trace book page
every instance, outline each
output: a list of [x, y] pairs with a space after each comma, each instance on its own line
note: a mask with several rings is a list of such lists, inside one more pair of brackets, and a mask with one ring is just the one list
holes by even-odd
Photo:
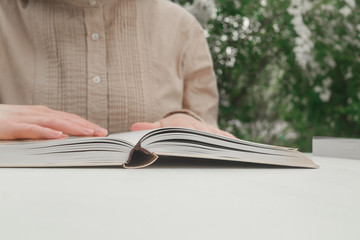
[[108, 135], [108, 138], [119, 139], [124, 140], [130, 143], [135, 146], [136, 145], [137, 145], [142, 138], [146, 135], [154, 131], [157, 131], [157, 129], [153, 129], [149, 130], [145, 130], [139, 131], [127, 132], [111, 134]]
[[194, 130], [177, 128], [165, 128], [147, 134], [141, 141], [141, 147], [148, 151], [160, 156], [178, 156], [196, 158], [202, 158], [257, 163], [288, 166], [307, 167], [315, 168], [319, 167], [304, 155], [294, 149], [258, 143], [236, 139], [228, 138], [217, 135]]
[[126, 141], [108, 138], [99, 138], [93, 137], [91, 138], [74, 138], [57, 140], [35, 141], [14, 141], [0, 144], [0, 150], [1, 154], [0, 161], [0, 167], [32, 167], [37, 166], [41, 167], [62, 166], [96, 166], [121, 165], [128, 160], [133, 146]]

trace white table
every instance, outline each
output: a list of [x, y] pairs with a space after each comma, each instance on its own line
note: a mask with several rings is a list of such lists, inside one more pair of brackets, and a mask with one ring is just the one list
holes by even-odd
[[139, 170], [129, 170], [114, 168], [0, 169], [0, 240], [20, 239], [75, 240], [110, 239], [182, 239], [284, 239], [288, 240], [301, 239], [334, 239], [339, 240], [360, 239], [360, 160], [353, 160], [313, 157], [314, 161], [321, 166], [320, 169], [304, 169], [271, 167], [237, 164], [207, 164], [202, 162], [182, 164], [163, 164]]

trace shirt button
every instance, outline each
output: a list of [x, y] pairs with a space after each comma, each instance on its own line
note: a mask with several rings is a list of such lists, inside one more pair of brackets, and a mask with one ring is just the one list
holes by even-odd
[[97, 2], [94, 0], [90, 0], [89, 3], [91, 6], [95, 6]]
[[91, 36], [92, 40], [96, 41], [97, 40], [99, 39], [99, 34], [97, 33], [93, 33]]
[[93, 79], [93, 82], [96, 83], [96, 84], [101, 82], [101, 78], [99, 76], [95, 76]]

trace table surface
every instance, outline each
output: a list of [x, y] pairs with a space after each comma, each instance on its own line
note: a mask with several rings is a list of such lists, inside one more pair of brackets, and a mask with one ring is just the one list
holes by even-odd
[[360, 239], [360, 160], [312, 157], [321, 169], [308, 169], [277, 167], [270, 167], [259, 165], [201, 161], [182, 161], [174, 159], [168, 159], [145, 169], [131, 170], [116, 168], [44, 168], [0, 169], [0, 239], [62, 239], [90, 240], [95, 239], [215, 239], [337, 239]]

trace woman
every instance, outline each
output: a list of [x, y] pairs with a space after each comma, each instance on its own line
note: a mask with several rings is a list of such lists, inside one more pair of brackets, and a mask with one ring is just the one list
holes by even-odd
[[116, 132], [164, 127], [187, 127], [229, 136], [231, 135], [217, 128], [218, 93], [208, 46], [201, 27], [194, 18], [182, 8], [168, 1], [161, 0], [0, 0], [0, 139], [53, 139], [66, 137], [70, 135], [85, 136], [105, 136], [109, 132]]

